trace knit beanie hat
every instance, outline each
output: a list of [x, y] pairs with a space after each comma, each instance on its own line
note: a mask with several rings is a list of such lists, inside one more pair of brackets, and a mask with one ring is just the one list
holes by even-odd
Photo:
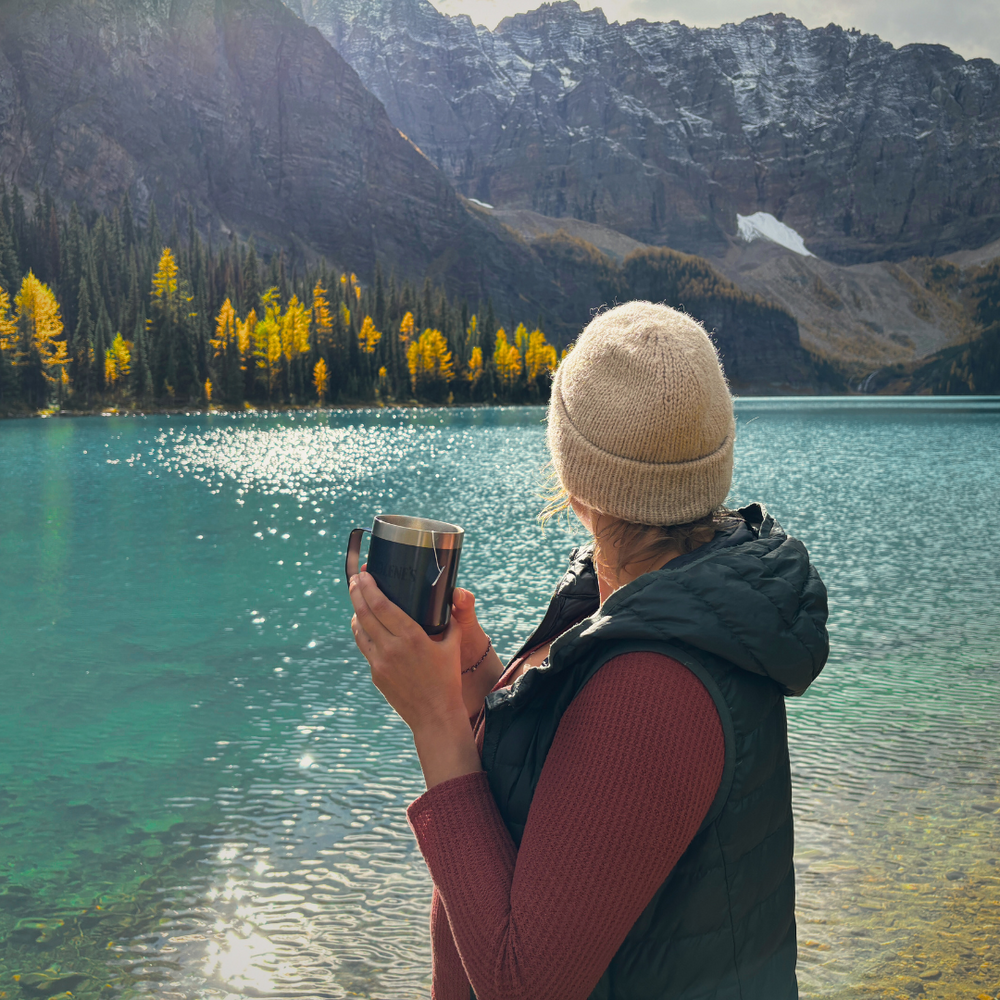
[[666, 526], [690, 522], [706, 515], [722, 504], [731, 484], [735, 427], [733, 404], [715, 348], [701, 325], [689, 316], [664, 305], [635, 300], [598, 315], [589, 323], [555, 373], [548, 413], [547, 440], [555, 471], [569, 495], [599, 512], [633, 523]]

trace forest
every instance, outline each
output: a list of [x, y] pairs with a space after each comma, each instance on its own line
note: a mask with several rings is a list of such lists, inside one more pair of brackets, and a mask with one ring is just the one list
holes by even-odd
[[190, 213], [182, 236], [176, 221], [164, 235], [153, 208], [144, 226], [137, 219], [127, 196], [111, 214], [82, 214], [75, 205], [61, 214], [49, 193], [36, 190], [30, 210], [17, 186], [0, 179], [0, 413], [119, 408], [247, 407], [386, 402], [545, 402], [558, 353], [537, 326], [501, 327], [491, 304], [458, 302], [428, 280], [421, 288], [376, 270], [372, 281], [364, 286], [353, 273], [331, 269], [324, 260], [311, 266], [289, 261], [283, 250], [259, 257], [253, 239], [243, 242], [232, 235], [218, 246], [202, 238]]

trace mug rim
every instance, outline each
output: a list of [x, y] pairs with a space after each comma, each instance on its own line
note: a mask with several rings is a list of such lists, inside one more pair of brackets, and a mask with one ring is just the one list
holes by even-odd
[[433, 519], [403, 515], [384, 514], [375, 516], [371, 535], [393, 542], [419, 547], [442, 549], [461, 549], [465, 529], [451, 523]]

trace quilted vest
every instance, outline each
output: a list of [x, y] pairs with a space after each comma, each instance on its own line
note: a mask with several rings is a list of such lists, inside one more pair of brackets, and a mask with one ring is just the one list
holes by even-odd
[[736, 529], [617, 590], [601, 607], [589, 549], [577, 550], [541, 625], [523, 647], [528, 650], [554, 637], [547, 662], [486, 699], [483, 765], [500, 812], [517, 845], [529, 819], [532, 797], [562, 714], [588, 681], [613, 657], [629, 651], [658, 651], [684, 664], [705, 686], [717, 706], [725, 738], [725, 763], [719, 791], [699, 831], [631, 929], [591, 995], [591, 1000], [789, 1000], [797, 999], [791, 789], [784, 696], [801, 694], [822, 669], [828, 652], [826, 591], [802, 544], [786, 535], [760, 504], [741, 509]]

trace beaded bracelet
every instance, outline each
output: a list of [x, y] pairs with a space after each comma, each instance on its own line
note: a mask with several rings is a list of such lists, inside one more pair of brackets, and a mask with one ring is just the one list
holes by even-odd
[[471, 667], [461, 671], [462, 675], [468, 674], [474, 672], [486, 659], [492, 647], [492, 640], [488, 635], [488, 644], [486, 650], [479, 660]]

